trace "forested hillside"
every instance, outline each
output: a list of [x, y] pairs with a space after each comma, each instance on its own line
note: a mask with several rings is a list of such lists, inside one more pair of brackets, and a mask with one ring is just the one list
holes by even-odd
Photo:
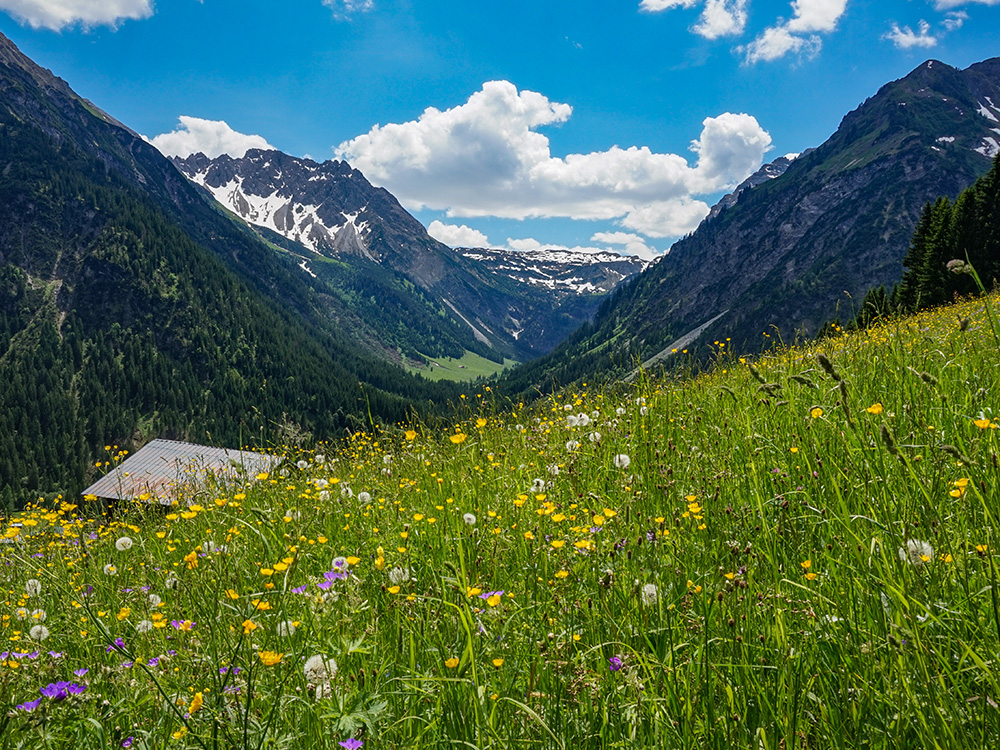
[[8, 507], [44, 493], [76, 493], [90, 478], [106, 444], [130, 448], [153, 436], [189, 439], [232, 446], [288, 438], [289, 433], [309, 431], [326, 437], [370, 419], [390, 422], [451, 399], [454, 389], [409, 376], [393, 366], [363, 354], [338, 333], [317, 299], [259, 239], [210, 208], [154, 149], [77, 98], [57, 79], [49, 80], [8, 45], [0, 48], [0, 289], [0, 489], [0, 501]]

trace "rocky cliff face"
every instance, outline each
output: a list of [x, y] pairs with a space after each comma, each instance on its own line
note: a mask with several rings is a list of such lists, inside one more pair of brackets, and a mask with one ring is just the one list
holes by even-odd
[[704, 221], [709, 221], [717, 217], [720, 213], [736, 204], [743, 193], [768, 181], [781, 176], [788, 169], [794, 158], [809, 154], [814, 149], [809, 149], [802, 154], [791, 156], [783, 156], [763, 166], [740, 184], [731, 192], [718, 201], [711, 209], [709, 214]]
[[688, 237], [676, 243], [666, 258], [616, 292], [614, 301], [603, 308], [595, 324], [521, 378], [525, 383], [569, 371], [567, 361], [619, 341], [618, 349], [645, 360], [719, 315], [690, 346], [704, 350], [712, 341], [730, 339], [730, 349], [753, 352], [780, 339], [786, 343], [813, 335], [824, 323], [838, 316], [850, 318], [869, 288], [898, 282], [912, 232], [923, 204], [942, 195], [954, 197], [989, 168], [1000, 137], [1000, 57], [961, 70], [930, 60], [902, 79], [887, 84], [844, 119], [835, 134], [822, 145], [792, 161], [780, 176], [746, 187]]

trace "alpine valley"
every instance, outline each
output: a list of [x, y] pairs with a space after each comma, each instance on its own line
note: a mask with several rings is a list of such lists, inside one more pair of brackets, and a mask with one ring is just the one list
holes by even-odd
[[429, 416], [459, 396], [459, 386], [422, 379], [406, 369], [464, 379], [546, 352], [594, 312], [602, 294], [646, 265], [637, 259], [610, 255], [537, 258], [490, 253], [491, 263], [441, 245], [389, 195], [343, 162], [314, 163], [275, 152], [251, 152], [242, 160], [193, 158], [173, 164], [138, 134], [74, 93], [65, 82], [35, 64], [0, 34], [0, 382], [0, 500], [7, 505], [42, 493], [77, 491], [94, 475], [94, 460], [106, 444], [130, 448], [155, 436], [229, 444], [328, 435], [366, 423], [398, 421], [415, 410]]
[[837, 316], [849, 317], [868, 290], [900, 281], [910, 238], [924, 204], [941, 196], [954, 197], [987, 170], [1000, 148], [1000, 58], [959, 70], [932, 60], [881, 90], [844, 119], [836, 133], [815, 149], [765, 165], [720, 202], [697, 230], [655, 263], [618, 255], [448, 247], [437, 240], [389, 194], [344, 161], [317, 162], [271, 150], [249, 150], [242, 156], [166, 158], [144, 138], [81, 97], [0, 35], [0, 383], [0, 502], [10, 507], [39, 494], [76, 492], [91, 479], [104, 445], [131, 449], [154, 436], [231, 445], [286, 443], [404, 419], [416, 413], [429, 422], [462, 395], [460, 380], [502, 371], [502, 390], [520, 396], [596, 375], [625, 375], [639, 363], [669, 362], [675, 349], [705, 356], [719, 340], [738, 353], [814, 335]]
[[647, 266], [641, 259], [613, 254], [490, 251], [474, 253], [455, 251], [434, 239], [386, 190], [373, 187], [360, 172], [341, 160], [319, 163], [277, 152], [252, 149], [239, 159], [225, 155], [209, 160], [203, 153], [173, 160], [178, 169], [267, 240], [285, 250], [320, 293], [339, 300], [354, 316], [338, 322], [375, 352], [417, 366], [442, 357], [460, 358], [467, 350], [502, 363], [504, 357], [523, 361], [546, 353], [595, 313], [600, 297]]

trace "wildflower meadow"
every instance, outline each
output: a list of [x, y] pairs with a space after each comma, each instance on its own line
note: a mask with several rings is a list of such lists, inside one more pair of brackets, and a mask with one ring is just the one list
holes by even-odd
[[640, 378], [634, 385], [582, 386], [530, 405], [503, 403], [487, 385], [467, 394], [449, 431], [413, 424], [285, 452], [279, 467], [234, 486], [205, 484], [165, 509], [139, 500], [110, 510], [94, 499], [70, 498], [30, 508], [0, 533], [0, 748], [639, 748], [983, 748], [1000, 746], [1000, 605], [997, 588], [1000, 499], [1000, 344], [988, 297], [748, 361], [728, 354], [722, 341], [710, 373]]

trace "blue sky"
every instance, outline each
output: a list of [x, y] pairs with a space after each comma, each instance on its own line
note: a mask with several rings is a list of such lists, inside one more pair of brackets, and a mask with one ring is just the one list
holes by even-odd
[[78, 92], [170, 153], [194, 149], [238, 154], [248, 146], [267, 144], [298, 156], [346, 159], [393, 193], [440, 238], [450, 244], [486, 244], [524, 249], [540, 245], [611, 249], [650, 256], [694, 228], [712, 203], [763, 161], [818, 145], [834, 131], [843, 116], [888, 81], [902, 76], [930, 57], [960, 68], [1000, 53], [1000, 0], [506, 0], [502, 3], [419, 0], [0, 0], [0, 29], [31, 57], [69, 82]]

